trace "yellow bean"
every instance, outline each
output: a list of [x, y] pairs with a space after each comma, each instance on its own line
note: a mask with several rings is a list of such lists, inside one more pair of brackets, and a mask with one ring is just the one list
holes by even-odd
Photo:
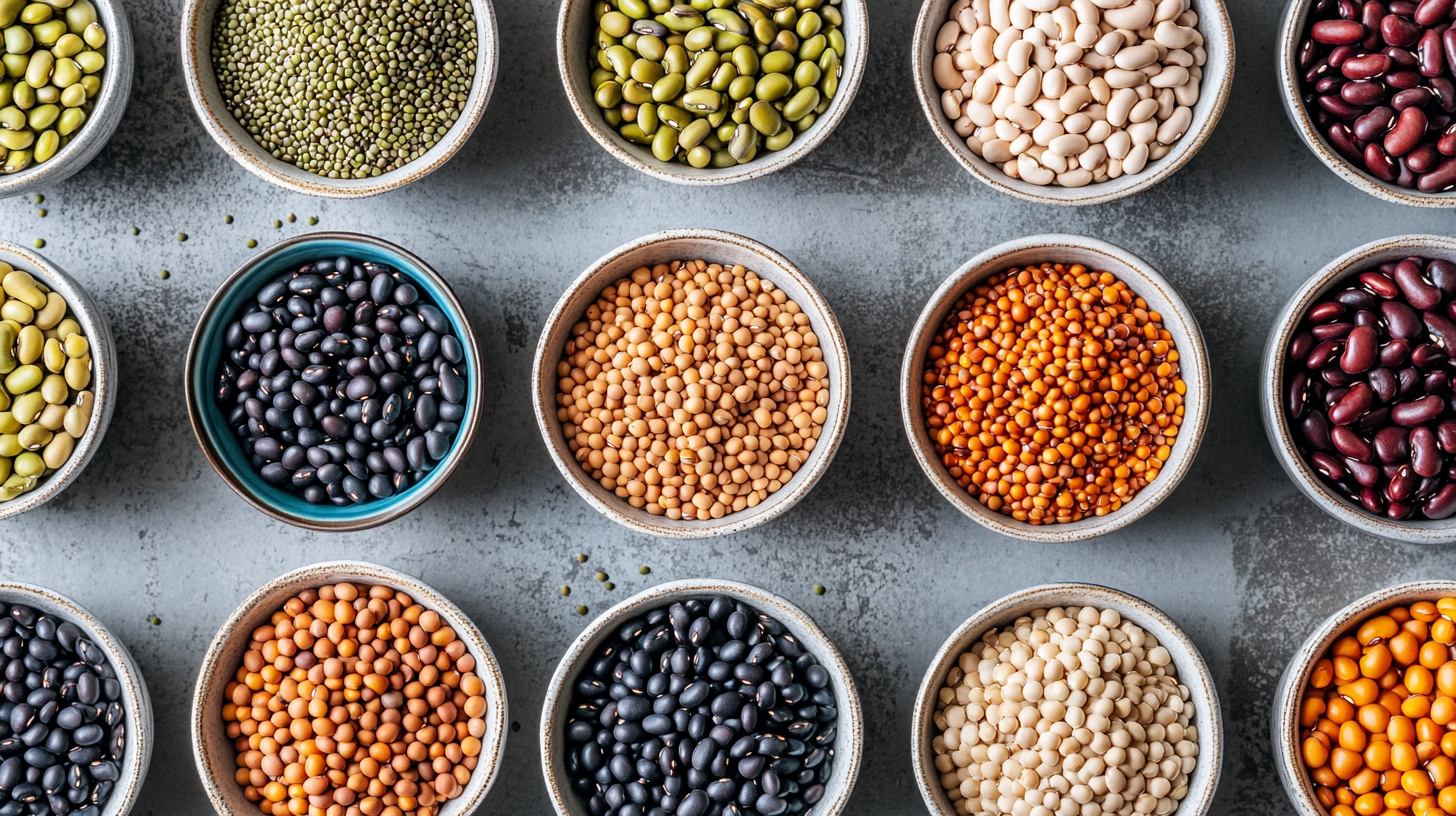
[[47, 404], [43, 396], [38, 392], [34, 391], [21, 395], [14, 400], [10, 411], [23, 426], [35, 422]]
[[63, 426], [70, 435], [78, 438], [82, 436], [89, 424], [94, 406], [94, 398], [91, 391], [83, 391], [78, 394], [75, 402], [67, 411]]
[[46, 330], [53, 328], [64, 318], [67, 307], [66, 301], [59, 293], [51, 292], [46, 297], [46, 305], [35, 313], [34, 323], [39, 329]]
[[64, 404], [69, 399], [70, 393], [64, 377], [55, 373], [46, 376], [41, 384], [40, 392], [48, 404], [55, 405]]
[[15, 474], [24, 477], [37, 477], [43, 474], [45, 469], [44, 459], [39, 455], [34, 453], [21, 453], [15, 459], [14, 466]]
[[60, 341], [54, 338], [46, 339], [42, 358], [43, 364], [48, 371], [58, 374], [62, 372], [66, 363], [69, 359], [65, 354]]
[[75, 358], [86, 357], [89, 353], [89, 341], [83, 336], [79, 334], [72, 334], [62, 339], [64, 352], [68, 357]]
[[19, 331], [16, 343], [16, 358], [21, 365], [31, 365], [41, 358], [44, 350], [45, 339], [41, 330], [32, 324], [22, 327]]
[[7, 479], [11, 476], [12, 470], [12, 459], [8, 458], [0, 458], [0, 479]]
[[27, 325], [33, 321], [35, 312], [31, 306], [21, 300], [8, 299], [0, 307], [0, 316]]
[[0, 412], [0, 433], [17, 433], [24, 425], [15, 418], [12, 412], [8, 411]]
[[46, 466], [52, 469], [58, 468], [68, 460], [74, 448], [76, 439], [67, 433], [62, 432], [55, 434], [50, 442], [44, 449], [43, 459]]
[[53, 438], [53, 432], [37, 423], [25, 426], [18, 434], [18, 442], [24, 450], [33, 451], [42, 449]]
[[9, 394], [4, 391], [3, 387], [0, 387], [0, 411], [8, 411], [11, 406], [11, 399]]
[[65, 366], [64, 373], [67, 384], [73, 389], [78, 391], [86, 388], [91, 379], [91, 372], [90, 368], [91, 358], [87, 356], [69, 360]]
[[6, 376], [4, 383], [6, 390], [13, 395], [22, 394], [31, 390], [39, 385], [43, 377], [43, 373], [38, 366], [27, 364], [19, 367]]
[[62, 404], [48, 404], [35, 423], [52, 432], [62, 429], [69, 406]]
[[37, 281], [28, 273], [20, 270], [13, 270], [0, 279], [0, 284], [8, 296], [23, 301], [34, 309], [43, 308], [46, 304], [45, 294], [41, 292], [37, 285]]
[[0, 501], [6, 501], [16, 498], [32, 489], [38, 481], [38, 476], [27, 477], [15, 474], [7, 479], [0, 487]]

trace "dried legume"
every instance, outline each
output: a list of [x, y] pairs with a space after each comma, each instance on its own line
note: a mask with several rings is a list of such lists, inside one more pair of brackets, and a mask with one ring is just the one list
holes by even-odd
[[93, 110], [94, 100], [102, 86], [101, 74], [106, 62], [106, 33], [97, 21], [96, 8], [87, 0], [59, 0], [27, 3], [22, 0], [0, 1], [0, 33], [4, 40], [3, 71], [0, 75], [0, 174], [11, 174], [52, 159], [73, 137]]

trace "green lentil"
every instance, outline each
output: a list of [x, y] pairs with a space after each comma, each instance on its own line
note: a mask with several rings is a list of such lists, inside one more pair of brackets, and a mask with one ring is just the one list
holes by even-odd
[[34, 242], [34, 246], [38, 249], [46, 247], [46, 240], [37, 238]]
[[588, 561], [588, 554], [578, 554], [575, 559], [580, 563], [584, 563]]
[[608, 580], [609, 576], [604, 572], [597, 572], [594, 576], [596, 580], [600, 582], [604, 582]]
[[[51, 160], [68, 143], [91, 112], [101, 85], [98, 73], [105, 67], [105, 33], [96, 22], [95, 7], [87, 0], [68, 2], [0, 3], [0, 27], [3, 31], [4, 71], [0, 75], [0, 125], [7, 135], [0, 142], [0, 174], [12, 174]], [[87, 33], [95, 43], [89, 46], [82, 35]], [[44, 197], [37, 195], [35, 204], [43, 203]]]
[[278, 220], [273, 220], [273, 228], [278, 229], [282, 228], [282, 222]]

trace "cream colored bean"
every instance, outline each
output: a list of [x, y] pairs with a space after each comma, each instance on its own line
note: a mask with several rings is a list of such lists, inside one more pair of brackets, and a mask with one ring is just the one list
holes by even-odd
[[1183, 135], [1191, 123], [1192, 113], [1191, 109], [1181, 105], [1174, 111], [1173, 115], [1160, 125], [1156, 135], [1157, 141], [1165, 145], [1171, 145]]
[[994, 129], [997, 138], [1009, 143], [1014, 141], [1022, 135], [1022, 130], [1015, 123], [1008, 120], [998, 120], [995, 124]]
[[61, 404], [48, 404], [42, 411], [35, 423], [52, 432], [59, 430], [63, 427], [65, 416], [68, 410], [68, 406]]
[[36, 280], [27, 272], [20, 270], [11, 270], [0, 281], [6, 295], [24, 302], [33, 309], [43, 308], [46, 304], [46, 296], [39, 288]]
[[1158, 106], [1156, 116], [1160, 121], [1164, 121], [1171, 115], [1177, 106], [1176, 98], [1172, 89], [1165, 88], [1160, 90], [1154, 97]]
[[1042, 167], [1033, 159], [1029, 156], [1024, 155], [1018, 158], [1017, 166], [1021, 179], [1038, 186], [1050, 185], [1055, 179], [1055, 175], [1052, 171]]
[[973, 84], [973, 89], [970, 100], [987, 105], [994, 101], [999, 85], [996, 77], [993, 72], [987, 71], [980, 76]]
[[1196, 29], [1184, 27], [1170, 20], [1158, 23], [1154, 31], [1154, 38], [1157, 42], [1170, 49], [1185, 49], [1194, 44]]
[[1199, 18], [1198, 14], [1190, 8], [1173, 21], [1179, 25], [1186, 28], [1196, 28]]
[[1008, 148], [1012, 154], [1018, 157], [1035, 145], [1031, 133], [1023, 133], [1010, 143]]
[[1112, 132], [1105, 140], [1109, 154], [1113, 159], [1122, 160], [1128, 155], [1132, 147], [1131, 137], [1124, 130], [1118, 129]]
[[1157, 111], [1158, 105], [1156, 100], [1150, 98], [1139, 101], [1128, 113], [1128, 121], [1134, 123], [1138, 123], [1146, 121], [1154, 116]]
[[1008, 27], [997, 35], [993, 43], [993, 53], [996, 60], [1003, 61], [1007, 59], [1012, 45], [1021, 41], [1021, 31]]
[[1086, 86], [1094, 79], [1094, 75], [1092, 71], [1084, 65], [1078, 64], [1064, 66], [1063, 70], [1067, 77], [1071, 85]]
[[1102, 35], [1100, 28], [1096, 24], [1080, 23], [1077, 28], [1074, 38], [1074, 43], [1084, 49], [1089, 49], [1094, 47]]
[[1012, 0], [1008, 12], [1008, 16], [1012, 26], [1023, 31], [1032, 27], [1034, 16], [1032, 12], [1026, 6], [1024, 0]]
[[1054, 141], [1064, 135], [1065, 131], [1059, 123], [1043, 121], [1037, 128], [1032, 131], [1033, 140], [1038, 146], [1047, 147]]
[[1168, 49], [1163, 57], [1161, 61], [1170, 65], [1178, 65], [1187, 68], [1193, 67], [1194, 62], [1193, 57], [1188, 51], [1180, 49]]
[[1059, 0], [1019, 0], [1028, 10], [1036, 13], [1051, 12], [1059, 6]]
[[44, 449], [43, 459], [47, 467], [51, 469], [58, 469], [69, 459], [74, 449], [76, 439], [67, 432], [55, 433]]
[[77, 394], [76, 401], [68, 410], [63, 425], [67, 433], [79, 439], [89, 425], [94, 404], [94, 394], [89, 391], [83, 391]]
[[1147, 76], [1140, 71], [1134, 71], [1112, 68], [1105, 72], [1104, 77], [1110, 87], [1114, 89], [1134, 88], [1147, 83]]
[[1183, 13], [1185, 7], [1182, 0], [1161, 0], [1157, 5], [1153, 19], [1153, 23], [1156, 24], [1166, 21], [1173, 20]]
[[1039, 97], [1041, 90], [1041, 81], [1042, 75], [1040, 70], [1034, 66], [1021, 75], [1015, 90], [1015, 103], [1021, 106], [1028, 107]]
[[1040, 124], [1042, 118], [1033, 110], [1020, 105], [1014, 104], [1007, 109], [1005, 117], [1025, 131], [1030, 131]]
[[965, 108], [965, 115], [972, 123], [980, 127], [990, 127], [998, 121], [989, 104], [972, 101], [967, 101]]
[[998, 88], [996, 96], [991, 105], [993, 111], [998, 118], [1004, 118], [1008, 108], [1014, 104], [1014, 87], [1003, 85]]
[[1107, 105], [1107, 120], [1113, 127], [1122, 127], [1127, 123], [1131, 110], [1139, 101], [1136, 93], [1129, 88], [1121, 88], [1114, 93], [1111, 100]]
[[1088, 149], [1089, 143], [1083, 135], [1069, 133], [1060, 136], [1050, 141], [1048, 148], [1051, 152], [1064, 157], [1074, 156]]
[[1100, 144], [1094, 144], [1078, 156], [1079, 165], [1083, 168], [1090, 171], [1094, 171], [1105, 163], [1108, 157], [1106, 147]]
[[1066, 158], [1043, 149], [1043, 152], [1037, 157], [1040, 164], [1057, 175], [1064, 173], [1069, 169]]
[[1075, 167], [1057, 175], [1057, 181], [1060, 186], [1070, 188], [1077, 188], [1085, 186], [1093, 182], [1093, 174], [1089, 171], [1079, 167]]
[[1112, 132], [1112, 127], [1105, 119], [1093, 121], [1085, 134], [1091, 143], [1096, 144], [1105, 142]]
[[1138, 45], [1125, 47], [1115, 53], [1114, 62], [1118, 68], [1128, 70], [1138, 70], [1157, 61], [1159, 56], [1157, 48], [1150, 44], [1144, 43]]
[[997, 58], [993, 49], [997, 41], [997, 33], [995, 29], [990, 27], [983, 27], [976, 30], [972, 37], [970, 53], [976, 62], [983, 68], [989, 67], [995, 63]]
[[936, 55], [933, 64], [933, 76], [938, 86], [943, 90], [947, 90], [960, 87], [963, 81], [961, 73], [955, 68], [954, 59], [948, 51]]
[[1106, 81], [1104, 77], [1095, 77], [1087, 84], [1092, 96], [1096, 103], [1104, 105], [1109, 104], [1112, 97], [1113, 91]]
[[1069, 7], [1074, 12], [1079, 27], [1086, 25], [1097, 27], [1101, 21], [1101, 11], [1089, 0], [1071, 0]]
[[1059, 45], [1053, 55], [1053, 62], [1064, 69], [1077, 63], [1083, 57], [1084, 48], [1074, 41], [1067, 41]]
[[1151, 161], [1163, 158], [1172, 150], [1172, 146], [1161, 142], [1154, 142], [1149, 145], [1149, 160]]
[[959, 90], [947, 90], [942, 92], [941, 97], [942, 111], [947, 117], [952, 119], [959, 118], [962, 100]]
[[1159, 123], [1155, 120], [1150, 120], [1139, 123], [1131, 124], [1125, 129], [1135, 144], [1149, 144], [1155, 140]]
[[1174, 88], [1186, 84], [1189, 78], [1189, 74], [1187, 69], [1177, 65], [1167, 65], [1158, 74], [1150, 78], [1149, 83], [1153, 88]]
[[1096, 53], [1105, 57], [1112, 57], [1125, 46], [1125, 42], [1122, 36], [1116, 31], [1110, 31], [1100, 37], [1093, 48]]
[[1133, 0], [1091, 0], [1100, 10], [1104, 11], [1111, 9], [1121, 8], [1127, 6]]
[[1044, 120], [1056, 122], [1061, 122], [1067, 117], [1061, 110], [1057, 101], [1045, 97], [1037, 99], [1033, 104], [1032, 109]]
[[1007, 29], [1011, 28], [1011, 22], [1009, 14], [1010, 0], [990, 0], [990, 25], [998, 32], [1003, 32]]
[[46, 305], [35, 313], [34, 325], [42, 330], [48, 330], [53, 328], [64, 318], [67, 308], [67, 303], [59, 293], [51, 292], [46, 295]]
[[940, 52], [948, 52], [955, 46], [962, 32], [960, 25], [955, 20], [949, 20], [942, 25], [937, 34], [935, 42], [935, 51]]
[[1049, 40], [1060, 39], [1060, 34], [1056, 22], [1050, 13], [1038, 13], [1035, 17], [1032, 27], [1025, 32], [1024, 38], [1032, 41], [1039, 46], [1045, 46]]
[[1042, 74], [1041, 91], [1044, 96], [1051, 99], [1058, 99], [1068, 90], [1068, 84], [1065, 73], [1059, 68], [1054, 68]]
[[1075, 38], [1075, 33], [1078, 22], [1075, 11], [1070, 6], [1060, 6], [1051, 11], [1051, 17], [1057, 28], [1055, 36], [1064, 44], [1073, 42]]
[[1076, 85], [1067, 90], [1058, 101], [1059, 108], [1067, 115], [1076, 113], [1090, 104], [1093, 98], [1091, 90], [1085, 86]]
[[1135, 32], [1148, 26], [1152, 21], [1155, 10], [1153, 0], [1135, 0], [1130, 4], [1120, 9], [1110, 9], [1104, 12], [1103, 21], [1112, 27]]
[[1119, 177], [1123, 174], [1122, 164], [1121, 160], [1115, 159], [1108, 159], [1107, 171], [1109, 179], [1115, 179]]
[[1000, 139], [996, 139], [984, 143], [981, 156], [988, 161], [999, 164], [1010, 160], [1014, 157], [1009, 148], [1011, 142]]
[[11, 414], [15, 420], [23, 425], [31, 424], [37, 419], [48, 404], [40, 393], [32, 391], [14, 398], [11, 408]]
[[1174, 96], [1176, 103], [1183, 106], [1192, 107], [1197, 101], [1200, 94], [1200, 84], [1198, 80], [1190, 78], [1188, 82], [1183, 85], [1173, 89]]
[[1073, 133], [1084, 134], [1091, 128], [1094, 122], [1091, 117], [1084, 113], [1077, 113], [1066, 117], [1062, 122], [1064, 129], [1069, 133]]
[[68, 361], [65, 367], [64, 376], [67, 383], [71, 388], [78, 391], [86, 388], [91, 379], [90, 364], [90, 356], [79, 358], [75, 358]]
[[1010, 46], [1005, 60], [1011, 71], [1018, 77], [1024, 76], [1033, 67], [1031, 61], [1034, 45], [1026, 40], [1019, 40]]
[[1137, 143], [1129, 152], [1127, 156], [1123, 161], [1123, 168], [1125, 173], [1131, 174], [1135, 174], [1141, 171], [1147, 162], [1149, 154], [1147, 143]]

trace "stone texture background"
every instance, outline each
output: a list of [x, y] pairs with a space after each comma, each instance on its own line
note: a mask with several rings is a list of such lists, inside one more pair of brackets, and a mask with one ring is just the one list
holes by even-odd
[[[1058, 579], [1103, 583], [1148, 598], [1181, 623], [1214, 667], [1230, 732], [1217, 813], [1291, 813], [1269, 760], [1267, 716], [1274, 681], [1299, 641], [1324, 616], [1365, 592], [1406, 579], [1452, 576], [1456, 555], [1445, 548], [1392, 544], [1352, 532], [1300, 496], [1271, 456], [1257, 414], [1256, 365], [1275, 310], [1300, 282], [1334, 256], [1363, 242], [1399, 233], [1451, 231], [1451, 215], [1382, 203], [1342, 183], [1299, 144], [1280, 107], [1273, 69], [1278, 2], [1230, 0], [1239, 51], [1234, 94], [1217, 131], [1198, 157], [1169, 181], [1132, 200], [1075, 211], [1002, 199], [964, 174], [931, 135], [912, 93], [908, 51], [917, 3], [877, 0], [871, 6], [869, 73], [846, 121], [811, 157], [771, 178], [718, 190], [685, 189], [653, 181], [619, 164], [589, 140], [570, 112], [554, 68], [554, 2], [498, 3], [504, 67], [492, 102], [469, 145], [442, 170], [403, 191], [356, 203], [321, 201], [281, 192], [247, 174], [210, 141], [192, 114], [179, 73], [180, 0], [134, 0], [127, 5], [138, 44], [137, 79], [127, 116], [105, 152], [78, 176], [46, 193], [44, 219], [31, 198], [0, 201], [0, 238], [28, 245], [35, 240], [98, 298], [115, 331], [121, 368], [120, 402], [104, 446], [75, 486], [45, 508], [0, 524], [0, 576], [48, 585], [77, 599], [110, 625], [142, 662], [156, 707], [157, 749], [136, 814], [205, 813], [186, 726], [196, 667], [217, 626], [249, 591], [284, 570], [333, 557], [370, 559], [422, 577], [473, 615], [505, 666], [515, 732], [485, 813], [547, 814], [535, 736], [544, 686], [559, 656], [585, 622], [573, 609], [583, 602], [595, 613], [651, 583], [699, 575], [749, 580], [803, 605], [845, 652], [865, 702], [868, 743], [851, 813], [878, 816], [922, 811], [910, 769], [909, 706], [930, 657], [947, 633], [981, 606], [1015, 589]], [[750, 235], [784, 252], [811, 276], [836, 310], [854, 356], [853, 415], [835, 464], [810, 496], [775, 524], [726, 539], [686, 544], [634, 536], [590, 510], [555, 472], [531, 419], [527, 374], [542, 320], [569, 281], [611, 247], [651, 231], [677, 226], [711, 226]], [[1127, 247], [1163, 271], [1196, 310], [1214, 362], [1214, 414], [1193, 472], [1165, 504], [1134, 526], [1101, 540], [1066, 546], [1031, 545], [990, 534], [948, 506], [913, 464], [895, 407], [895, 378], [911, 322], [936, 284], [974, 253], [1008, 238], [1051, 230], [1094, 235]], [[416, 251], [456, 284], [492, 361], [480, 433], [463, 466], [431, 501], [404, 520], [364, 534], [322, 536], [272, 522], [237, 499], [205, 463], [188, 426], [181, 382], [183, 356], [195, 320], [213, 289], [248, 256], [247, 238], [265, 245], [302, 232], [315, 214], [319, 227], [373, 233]], [[590, 577], [601, 568], [619, 585], [610, 593]]]

